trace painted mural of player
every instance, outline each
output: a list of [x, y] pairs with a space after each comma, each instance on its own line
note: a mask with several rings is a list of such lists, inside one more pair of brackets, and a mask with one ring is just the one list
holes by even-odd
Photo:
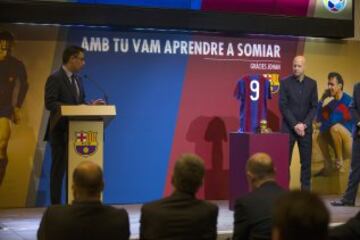
[[11, 122], [17, 124], [21, 121], [20, 109], [24, 101], [28, 89], [27, 76], [24, 64], [22, 62], [11, 55], [11, 51], [14, 43], [14, 37], [9, 31], [0, 31], [0, 186], [1, 186], [4, 178], [8, 162], [7, 149], [11, 133]]
[[270, 82], [267, 78], [260, 74], [244, 75], [238, 82], [234, 91], [234, 95], [240, 102], [240, 127], [238, 132], [257, 132], [260, 127], [260, 122], [267, 119], [267, 100], [271, 99]]

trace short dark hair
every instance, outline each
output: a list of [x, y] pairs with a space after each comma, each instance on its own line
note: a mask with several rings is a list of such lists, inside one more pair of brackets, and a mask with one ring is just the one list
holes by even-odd
[[195, 194], [199, 188], [202, 184], [205, 171], [204, 164], [200, 157], [193, 154], [184, 154], [176, 161], [173, 175], [172, 182], [175, 188], [179, 191], [191, 194]]
[[[83, 164], [79, 164], [79, 166], [74, 170], [73, 175], [73, 182], [76, 187], [80, 188], [89, 195], [92, 196], [101, 193], [103, 189], [104, 185], [103, 179], [103, 175], [102, 171], [100, 167], [94, 163], [88, 162], [83, 162]], [[86, 164], [91, 165], [95, 168], [91, 171], [84, 170], [81, 166]]]
[[15, 38], [11, 32], [4, 30], [0, 30], [0, 40], [2, 40], [6, 41], [6, 45], [5, 48], [8, 52], [8, 54], [11, 54], [11, 49], [15, 40]]
[[285, 240], [323, 240], [327, 239], [328, 235], [329, 213], [321, 199], [316, 194], [306, 191], [295, 190], [283, 195], [276, 201], [274, 213], [273, 227], [279, 231], [280, 239]]
[[336, 78], [337, 82], [337, 83], [342, 85], [341, 89], [343, 90], [344, 85], [344, 81], [340, 73], [336, 72], [330, 72], [328, 75], [328, 80], [333, 79], [331, 78]]
[[0, 30], [0, 40], [4, 40], [7, 41], [12, 42], [14, 41], [14, 37], [12, 33], [8, 31], [4, 30]]
[[77, 56], [80, 52], [84, 53], [85, 51], [85, 49], [81, 47], [73, 45], [71, 46], [66, 47], [64, 51], [63, 50], [63, 55], [62, 60], [63, 64], [66, 64], [72, 56]]

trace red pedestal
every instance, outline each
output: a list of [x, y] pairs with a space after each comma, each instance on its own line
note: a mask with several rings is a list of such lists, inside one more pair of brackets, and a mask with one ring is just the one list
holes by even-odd
[[246, 177], [246, 163], [250, 156], [258, 152], [264, 152], [270, 155], [276, 169], [276, 179], [279, 185], [287, 189], [289, 185], [289, 137], [287, 134], [277, 133], [264, 134], [246, 133], [230, 133], [230, 197], [229, 205], [230, 209], [233, 209], [235, 201], [237, 198], [242, 196], [249, 192], [249, 188]]

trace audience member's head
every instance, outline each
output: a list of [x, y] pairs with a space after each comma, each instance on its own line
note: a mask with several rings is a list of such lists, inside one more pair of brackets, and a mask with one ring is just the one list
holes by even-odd
[[269, 181], [273, 181], [275, 176], [275, 172], [272, 160], [270, 156], [268, 154], [264, 153], [254, 153], [249, 159], [246, 166], [248, 182], [252, 190], [259, 187], [265, 182]]
[[83, 201], [100, 200], [102, 190], [103, 192], [104, 185], [102, 169], [96, 164], [92, 162], [88, 161], [84, 161], [78, 165], [75, 169], [73, 173], [73, 184], [72, 188], [73, 188], [74, 199], [77, 201]]
[[326, 240], [328, 235], [329, 214], [322, 200], [315, 194], [310, 192], [297, 190], [288, 193], [279, 198], [275, 205], [274, 214], [273, 230], [272, 239], [275, 240]]
[[202, 184], [205, 171], [204, 164], [200, 157], [192, 154], [184, 154], [176, 161], [172, 181], [173, 185], [177, 191], [188, 193], [194, 195]]

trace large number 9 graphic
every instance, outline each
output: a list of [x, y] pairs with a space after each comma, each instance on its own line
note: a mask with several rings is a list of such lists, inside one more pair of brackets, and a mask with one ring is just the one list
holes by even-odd
[[253, 101], [257, 101], [259, 98], [259, 93], [260, 89], [259, 82], [256, 80], [252, 80], [250, 83], [250, 88], [251, 92], [250, 95], [250, 99]]

